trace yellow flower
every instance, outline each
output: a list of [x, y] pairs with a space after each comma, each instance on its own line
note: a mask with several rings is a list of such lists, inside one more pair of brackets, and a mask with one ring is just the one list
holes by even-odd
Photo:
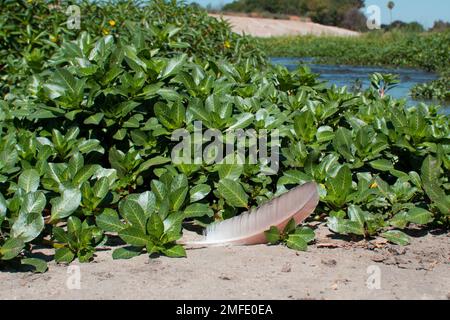
[[117, 23], [113, 20], [109, 20], [109, 25], [112, 27], [114, 27], [116, 24]]
[[108, 35], [109, 34], [109, 30], [105, 28], [104, 29], [103, 27], [102, 32], [104, 35]]
[[29, 4], [32, 4], [33, 0], [27, 0], [28, 5]]
[[377, 182], [373, 182], [370, 186], [371, 190], [372, 189], [378, 188], [378, 186]]
[[229, 41], [225, 41], [224, 43], [224, 47], [228, 49], [231, 48], [231, 45]]
[[49, 38], [51, 42], [56, 43], [58, 40], [57, 36], [50, 35], [50, 37]]

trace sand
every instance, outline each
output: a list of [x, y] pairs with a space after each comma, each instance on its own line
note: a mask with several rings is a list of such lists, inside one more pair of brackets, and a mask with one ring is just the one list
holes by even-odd
[[311, 35], [346, 36], [359, 36], [358, 32], [336, 27], [323, 25], [311, 22], [307, 22], [296, 20], [283, 20], [260, 18], [236, 16], [210, 14], [218, 19], [222, 18], [230, 23], [234, 32], [241, 34], [245, 33], [245, 34], [257, 37], [286, 36], [291, 35]]
[[[412, 238], [412, 244], [406, 247], [387, 244], [380, 240], [355, 242], [336, 238], [322, 225], [316, 230], [316, 243], [310, 246], [308, 252], [297, 252], [282, 246], [257, 246], [197, 249], [188, 251], [188, 258], [174, 259], [163, 257], [151, 259], [145, 254], [130, 260], [112, 260], [111, 251], [107, 250], [97, 252], [94, 262], [87, 264], [73, 263], [70, 267], [49, 262], [49, 272], [42, 274], [9, 271], [0, 273], [0, 299], [445, 299], [450, 299], [450, 236], [442, 232], [416, 232]], [[81, 277], [79, 283], [74, 276], [78, 271]]]

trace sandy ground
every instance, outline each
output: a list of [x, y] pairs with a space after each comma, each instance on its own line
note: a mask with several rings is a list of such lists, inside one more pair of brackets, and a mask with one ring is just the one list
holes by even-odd
[[[110, 251], [98, 251], [95, 262], [87, 264], [74, 263], [69, 267], [49, 262], [49, 272], [42, 274], [6, 271], [0, 273], [0, 299], [445, 299], [450, 299], [450, 235], [440, 232], [419, 232], [413, 234], [412, 245], [403, 247], [386, 244], [381, 240], [353, 242], [335, 238], [323, 227], [318, 227], [316, 243], [310, 246], [308, 252], [296, 252], [281, 246], [264, 246], [214, 248], [189, 250], [187, 259], [171, 259], [163, 257], [151, 260], [146, 254], [129, 260], [112, 260]], [[77, 273], [81, 276], [77, 283]]]
[[283, 20], [260, 18], [210, 14], [217, 18], [221, 17], [231, 23], [234, 32], [242, 34], [243, 33], [257, 37], [285, 36], [290, 35], [319, 35], [342, 36], [358, 36], [359, 33], [345, 29], [308, 22], [293, 20]]

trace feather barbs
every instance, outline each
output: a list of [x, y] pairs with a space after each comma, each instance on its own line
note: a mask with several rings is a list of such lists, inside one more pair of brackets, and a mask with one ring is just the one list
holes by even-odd
[[241, 245], [251, 245], [267, 243], [266, 237], [264, 232], [275, 226], [279, 229], [283, 229], [293, 217], [297, 225], [306, 219], [315, 209], [319, 201], [319, 197], [316, 183], [310, 182], [294, 188], [278, 197], [275, 198], [255, 209], [253, 209], [240, 215], [224, 221], [212, 224], [206, 228], [204, 239], [196, 242], [188, 242], [184, 245], [196, 247], [209, 246]]

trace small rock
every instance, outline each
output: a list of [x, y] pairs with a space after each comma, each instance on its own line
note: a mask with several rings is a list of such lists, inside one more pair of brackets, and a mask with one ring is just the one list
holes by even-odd
[[385, 257], [381, 255], [377, 255], [371, 258], [371, 260], [375, 262], [382, 262], [386, 260], [386, 257]]
[[287, 273], [291, 272], [292, 268], [291, 264], [289, 263], [285, 263], [287, 264], [284, 264], [281, 271], [285, 273]]
[[395, 255], [402, 255], [406, 254], [407, 249], [403, 247], [399, 248], [397, 248], [393, 246], [389, 246], [388, 249], [389, 252]]
[[322, 259], [321, 262], [323, 264], [330, 267], [335, 267], [337, 265], [337, 261], [333, 259], [325, 260]]

